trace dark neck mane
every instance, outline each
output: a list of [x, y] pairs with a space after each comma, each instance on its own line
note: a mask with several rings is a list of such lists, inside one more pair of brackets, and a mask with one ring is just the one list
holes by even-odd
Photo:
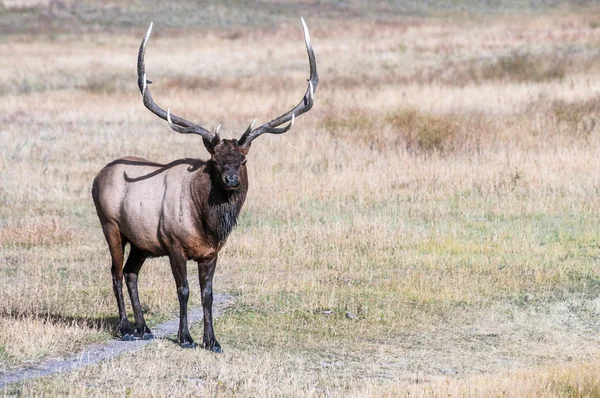
[[237, 224], [237, 220], [246, 196], [246, 190], [234, 191], [227, 191], [213, 184], [208, 199], [208, 211], [206, 223], [207, 232], [219, 241], [225, 241], [233, 229]]
[[210, 187], [196, 185], [194, 189], [205, 191], [209, 189], [208, 195], [199, 195], [205, 200], [201, 200], [196, 204], [199, 208], [202, 220], [201, 224], [208, 236], [218, 242], [225, 242], [227, 238], [237, 224], [237, 220], [245, 200], [248, 187], [247, 174], [240, 175], [240, 186], [238, 190], [225, 190], [222, 186], [212, 167], [211, 162], [208, 162], [206, 170], [210, 176]]

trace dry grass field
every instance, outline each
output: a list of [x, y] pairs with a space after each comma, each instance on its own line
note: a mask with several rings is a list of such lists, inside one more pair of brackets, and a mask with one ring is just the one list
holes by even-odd
[[[214, 291], [231, 293], [237, 300], [214, 323], [224, 354], [184, 350], [170, 340], [156, 340], [142, 350], [75, 371], [7, 386], [5, 395], [146, 396], [529, 396], [600, 397], [600, 16], [600, 9], [563, 7], [534, 10], [517, 8], [511, 13], [426, 10], [402, 12], [389, 4], [367, 10], [352, 1], [347, 9], [332, 3], [259, 2], [255, 21], [240, 11], [244, 1], [205, 6], [192, 18], [189, 4], [128, 19], [119, 7], [90, 1], [84, 18], [70, 19], [68, 2], [38, 8], [0, 7], [0, 232], [0, 367], [9, 371], [75, 352], [90, 344], [115, 337], [117, 310], [111, 283], [109, 255], [91, 199], [91, 179], [109, 160], [132, 154], [165, 163], [181, 157], [208, 157], [199, 137], [179, 135], [144, 108], [136, 84], [135, 62], [139, 43], [151, 18], [156, 26], [146, 54], [147, 71], [157, 103], [209, 128], [221, 123], [224, 137], [239, 137], [252, 118], [264, 122], [292, 108], [305, 92], [308, 69], [299, 16], [304, 16], [311, 31], [321, 79], [313, 110], [299, 119], [287, 135], [258, 137], [249, 155], [250, 190], [238, 226], [220, 255]], [[150, 326], [177, 315], [176, 289], [166, 258], [149, 260], [140, 274], [140, 296]], [[195, 264], [189, 263], [192, 306], [201, 305]], [[202, 26], [203, 14], [222, 18]], [[108, 17], [117, 12], [130, 24]], [[142, 2], [130, 2], [133, 16]], [[198, 339], [203, 331], [196, 326], [191, 333]]]

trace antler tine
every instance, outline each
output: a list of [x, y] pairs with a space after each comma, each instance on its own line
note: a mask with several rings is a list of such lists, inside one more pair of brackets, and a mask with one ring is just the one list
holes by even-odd
[[145, 66], [144, 58], [145, 54], [146, 46], [152, 31], [153, 23], [151, 23], [143, 39], [139, 49], [137, 65], [138, 79], [138, 86], [143, 96], [143, 102], [147, 109], [164, 120], [168, 121], [170, 127], [176, 132], [184, 134], [198, 134], [210, 142], [214, 141], [215, 136], [210, 132], [202, 127], [186, 120], [180, 117], [170, 113], [170, 109], [166, 112], [156, 104], [151, 95], [148, 85], [152, 82], [146, 79]]
[[286, 126], [282, 127], [271, 128], [268, 132], [268, 133], [275, 134], [281, 134], [286, 132], [290, 130], [293, 125], [295, 121], [295, 114], [292, 114], [292, 117], [290, 122]]
[[176, 124], [174, 124], [171, 117], [170, 108], [168, 108], [167, 113], [167, 120], [170, 127], [175, 131], [182, 134], [199, 134], [201, 135], [197, 130], [196, 128], [192, 127], [189, 128], [180, 126]]
[[[312, 46], [309, 31], [303, 18], [301, 18], [304, 33], [304, 37], [309, 60], [310, 74], [307, 90], [300, 103], [288, 112], [264, 124], [253, 130], [251, 125], [242, 136], [238, 142], [241, 148], [247, 148], [253, 140], [262, 134], [266, 133], [277, 134], [285, 133], [292, 127], [295, 117], [300, 115], [308, 111], [312, 108], [314, 97], [314, 92], [316, 91], [319, 81], [316, 64], [316, 60]], [[277, 127], [289, 121], [291, 123], [284, 127]]]
[[248, 127], [244, 133], [244, 135], [246, 135], [250, 133], [253, 127], [257, 120], [258, 119], [254, 119]]

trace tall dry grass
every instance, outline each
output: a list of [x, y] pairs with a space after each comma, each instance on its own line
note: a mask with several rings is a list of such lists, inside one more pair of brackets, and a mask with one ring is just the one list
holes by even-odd
[[[600, 168], [598, 119], [600, 85], [596, 46], [600, 38], [593, 15], [570, 14], [529, 17], [484, 17], [472, 20], [408, 19], [385, 23], [362, 21], [310, 24], [321, 77], [314, 108], [285, 135], [260, 137], [249, 154], [250, 190], [240, 223], [221, 255], [215, 289], [235, 294], [237, 305], [216, 322], [217, 336], [227, 352], [222, 356], [182, 351], [169, 341], [157, 341], [138, 353], [83, 370], [11, 387], [8, 393], [99, 395], [114, 393], [149, 395], [403, 395], [592, 395], [597, 388], [599, 270], [598, 266]], [[114, 334], [115, 305], [110, 282], [109, 258], [90, 198], [90, 182], [105, 162], [129, 154], [165, 162], [181, 157], [207, 157], [199, 140], [177, 134], [143, 108], [134, 81], [138, 36], [83, 36], [62, 41], [51, 38], [32, 41], [17, 37], [0, 44], [0, 53], [13, 53], [0, 67], [1, 123], [0, 190], [0, 315], [0, 357], [7, 368], [71, 351]], [[252, 119], [268, 120], [292, 107], [303, 94], [307, 68], [299, 26], [285, 26], [270, 30], [192, 31], [163, 34], [158, 25], [147, 51], [147, 69], [156, 101], [209, 128], [222, 122], [225, 137], [238, 136]], [[141, 274], [141, 298], [151, 323], [176, 315], [177, 301], [166, 259], [149, 260]], [[198, 288], [192, 289], [193, 306], [199, 304]]]

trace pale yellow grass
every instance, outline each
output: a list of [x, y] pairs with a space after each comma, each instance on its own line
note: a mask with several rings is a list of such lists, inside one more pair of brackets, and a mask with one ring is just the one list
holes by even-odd
[[[141, 396], [161, 396], [165, 395], [192, 396], [245, 396], [249, 395], [302, 397], [307, 396], [359, 397], [370, 396], [442, 397], [453, 396], [483, 397], [496, 396], [520, 397], [527, 396], [562, 397], [593, 397], [598, 395], [597, 378], [599, 367], [597, 361], [512, 371], [491, 375], [477, 375], [462, 379], [445, 377], [432, 380], [425, 369], [415, 369], [409, 380], [398, 381], [385, 377], [378, 379], [369, 366], [364, 366], [360, 377], [353, 376], [353, 369], [346, 368], [344, 363], [333, 357], [317, 362], [311, 357], [279, 351], [268, 354], [243, 350], [231, 350], [218, 357], [205, 352], [171, 351], [168, 342], [156, 342], [153, 346], [135, 354], [43, 381], [25, 383], [17, 388], [8, 388], [9, 393], [26, 392], [33, 395], [44, 395], [107, 396], [118, 394]], [[362, 360], [373, 361], [388, 354], [382, 352], [369, 355]]]
[[393, 395], [417, 397], [459, 396], [480, 397], [500, 396], [513, 397], [531, 397], [535, 396], [554, 397], [597, 397], [600, 393], [598, 386], [598, 374], [600, 370], [600, 364], [596, 362], [580, 363], [516, 371], [500, 375], [480, 375], [462, 380], [445, 380], [434, 383], [430, 386], [415, 386], [408, 389], [404, 386], [398, 386], [394, 389], [382, 388], [378, 386], [368, 391], [373, 395]]
[[[226, 352], [223, 356], [183, 351], [170, 341], [155, 341], [142, 352], [49, 379], [26, 382], [7, 391], [31, 394], [115, 395], [286, 395], [374, 396], [411, 394], [424, 395], [578, 395], [597, 389], [598, 332], [599, 252], [600, 133], [593, 121], [599, 114], [600, 79], [596, 51], [600, 30], [592, 28], [593, 14], [471, 20], [407, 19], [394, 24], [310, 23], [321, 79], [314, 110], [300, 118], [288, 135], [257, 138], [249, 154], [250, 190], [238, 227], [221, 253], [215, 290], [234, 293], [238, 303], [216, 322], [217, 335]], [[30, 40], [18, 37], [0, 43], [0, 52], [14, 55], [0, 59], [0, 89], [2, 93], [0, 179], [1, 312], [8, 326], [0, 331], [6, 367], [73, 350], [113, 333], [116, 310], [110, 282], [109, 258], [88, 192], [95, 173], [108, 161], [130, 154], [165, 163], [180, 157], [207, 157], [199, 138], [178, 135], [143, 108], [135, 83], [135, 60], [140, 37], [122, 35]], [[241, 31], [236, 41], [225, 31], [163, 31], [157, 25], [145, 58], [156, 102], [209, 128], [222, 122], [225, 137], [237, 137], [254, 117], [264, 122], [294, 106], [304, 92], [307, 67], [299, 26]], [[152, 323], [175, 314], [177, 306], [174, 284], [165, 258], [147, 262], [141, 274], [141, 300]], [[498, 59], [517, 50], [542, 55], [540, 61], [549, 63], [567, 47], [576, 48], [555, 76], [542, 70], [529, 81], [506, 79]], [[470, 81], [462, 72], [482, 59], [499, 70], [482, 81]], [[199, 304], [196, 276], [190, 266], [193, 305]], [[29, 339], [15, 339], [13, 326], [24, 328]], [[43, 341], [36, 351], [29, 340]], [[412, 147], [406, 139], [417, 134]]]
[[50, 315], [45, 318], [24, 316], [11, 319], [6, 317], [2, 321], [0, 334], [2, 338], [0, 344], [3, 348], [2, 357], [18, 359], [22, 363], [34, 363], [49, 355], [70, 354], [73, 348], [87, 345], [94, 341], [107, 338], [106, 331], [99, 328], [95, 329], [85, 324], [85, 320], [59, 320], [57, 324], [55, 319]]

